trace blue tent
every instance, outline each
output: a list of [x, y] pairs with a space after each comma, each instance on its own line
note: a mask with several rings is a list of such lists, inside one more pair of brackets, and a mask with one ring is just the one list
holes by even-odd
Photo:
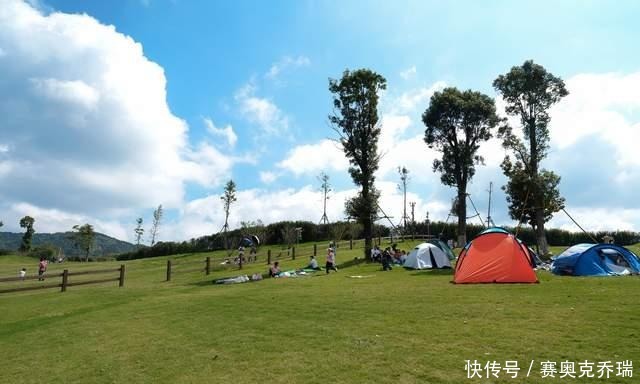
[[551, 269], [552, 273], [559, 275], [590, 276], [604, 276], [617, 275], [636, 274], [640, 273], [640, 259], [631, 251], [623, 247], [610, 244], [578, 244], [569, 248], [556, 257], [553, 262]]

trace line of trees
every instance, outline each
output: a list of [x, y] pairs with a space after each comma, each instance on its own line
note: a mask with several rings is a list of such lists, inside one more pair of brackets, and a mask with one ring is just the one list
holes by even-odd
[[[560, 177], [549, 170], [541, 168], [541, 162], [547, 155], [549, 147], [549, 109], [568, 94], [562, 79], [551, 74], [543, 67], [529, 60], [496, 78], [492, 85], [505, 102], [507, 115], [518, 118], [519, 129], [509, 126], [507, 119], [499, 116], [493, 99], [487, 95], [471, 90], [462, 91], [452, 86], [434, 93], [422, 117], [426, 129], [424, 139], [427, 146], [442, 155], [433, 161], [433, 170], [439, 173], [443, 184], [456, 188], [455, 211], [457, 218], [457, 242], [466, 244], [467, 188], [476, 172], [476, 166], [484, 164], [484, 159], [479, 154], [480, 145], [494, 137], [502, 139], [503, 147], [509, 151], [502, 164], [502, 169], [509, 181], [502, 189], [506, 192], [510, 217], [518, 222], [531, 225], [536, 234], [536, 244], [542, 254], [549, 252], [544, 225], [555, 213], [564, 208], [564, 201], [559, 192]], [[377, 145], [381, 130], [377, 108], [380, 91], [386, 89], [386, 78], [368, 69], [346, 70], [340, 80], [329, 79], [329, 90], [332, 94], [334, 110], [329, 119], [350, 162], [349, 172], [355, 184], [361, 187], [360, 193], [345, 205], [346, 213], [364, 226], [365, 256], [368, 257], [371, 245], [372, 227], [378, 211], [379, 192], [375, 187], [375, 174], [380, 160]], [[402, 219], [406, 220], [406, 201]]]
[[[32, 243], [35, 232], [35, 218], [27, 215], [20, 219], [19, 223], [20, 227], [25, 229], [19, 249], [19, 251], [30, 256], [39, 257], [43, 257], [48, 259], [52, 258], [57, 251], [55, 247], [48, 245], [44, 245], [37, 247], [33, 247]], [[75, 247], [81, 250], [85, 256], [85, 261], [88, 261], [94, 244], [96, 234], [92, 225], [87, 223], [83, 225], [73, 225], [73, 230], [69, 238], [74, 241]], [[0, 226], [2, 226], [3, 222], [0, 222]]]
[[[360, 239], [364, 238], [364, 229], [362, 225], [356, 222], [348, 222], [342, 221], [329, 224], [318, 224], [306, 221], [284, 221], [265, 225], [258, 219], [257, 221], [243, 222], [241, 227], [227, 232], [227, 241], [222, 234], [214, 234], [200, 237], [181, 242], [158, 242], [152, 247], [146, 247], [140, 248], [135, 251], [119, 255], [118, 259], [123, 260], [163, 256], [179, 253], [190, 253], [229, 249], [226, 245], [228, 241], [232, 249], [236, 249], [245, 236], [254, 235], [259, 237], [262, 245], [281, 245], [284, 249], [293, 246], [299, 242], [328, 242], [334, 240]], [[372, 237], [385, 237], [390, 235], [390, 228], [375, 223], [372, 227]]]

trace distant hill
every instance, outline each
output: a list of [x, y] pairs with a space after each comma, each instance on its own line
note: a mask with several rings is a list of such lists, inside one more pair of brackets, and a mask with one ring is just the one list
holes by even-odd
[[[66, 256], [83, 256], [82, 251], [76, 247], [72, 236], [72, 232], [64, 233], [38, 233], [34, 234], [32, 244], [34, 247], [47, 244], [61, 248]], [[95, 257], [110, 255], [134, 251], [136, 247], [132, 244], [100, 233], [96, 233], [95, 241], [92, 256]], [[20, 246], [23, 234], [21, 233], [0, 232], [0, 249], [5, 250], [18, 250]]]

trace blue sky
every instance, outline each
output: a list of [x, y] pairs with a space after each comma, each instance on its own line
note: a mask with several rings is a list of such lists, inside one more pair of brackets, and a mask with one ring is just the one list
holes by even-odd
[[[368, 67], [384, 75], [389, 83], [380, 107], [383, 129], [382, 149], [385, 154], [377, 180], [383, 192], [383, 207], [398, 219], [400, 210], [396, 166], [406, 165], [411, 173], [410, 200], [417, 201], [417, 219], [430, 210], [432, 218], [444, 220], [453, 189], [442, 186], [430, 166], [435, 155], [420, 140], [425, 128], [419, 119], [432, 93], [446, 85], [477, 90], [496, 96], [490, 84], [498, 75], [530, 58], [565, 80], [571, 93], [552, 113], [552, 150], [544, 165], [562, 175], [561, 191], [571, 212], [589, 229], [640, 229], [640, 208], [631, 192], [640, 184], [634, 145], [640, 123], [640, 52], [637, 48], [639, 3], [634, 1], [530, 1], [440, 2], [330, 1], [222, 2], [167, 0], [91, 1], [7, 1], [0, 13], [0, 97], [11, 95], [0, 107], [0, 185], [0, 218], [8, 230], [17, 230], [17, 218], [32, 213], [41, 232], [66, 230], [79, 222], [93, 222], [100, 231], [131, 240], [136, 217], [142, 216], [149, 222], [152, 209], [162, 202], [167, 208], [164, 239], [181, 239], [213, 232], [223, 223], [219, 197], [225, 180], [233, 177], [240, 191], [232, 226], [243, 220], [319, 219], [322, 213], [317, 176], [322, 170], [330, 175], [333, 188], [329, 219], [341, 218], [344, 199], [355, 192], [339, 149], [325, 139], [337, 137], [326, 120], [332, 108], [327, 79], [339, 77], [344, 69]], [[484, 148], [488, 166], [480, 168], [470, 191], [485, 216], [488, 183], [505, 184], [498, 165], [505, 152], [494, 142]], [[501, 191], [496, 192], [493, 214], [499, 224], [511, 224]], [[574, 230], [568, 219], [557, 216], [552, 225]]]

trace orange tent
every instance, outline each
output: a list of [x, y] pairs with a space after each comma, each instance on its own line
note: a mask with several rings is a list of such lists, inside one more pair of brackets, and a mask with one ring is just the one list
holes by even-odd
[[526, 246], [513, 235], [501, 228], [490, 228], [479, 235], [466, 245], [457, 261], [453, 282], [457, 284], [472, 283], [538, 283], [537, 277], [533, 269], [533, 261]]

